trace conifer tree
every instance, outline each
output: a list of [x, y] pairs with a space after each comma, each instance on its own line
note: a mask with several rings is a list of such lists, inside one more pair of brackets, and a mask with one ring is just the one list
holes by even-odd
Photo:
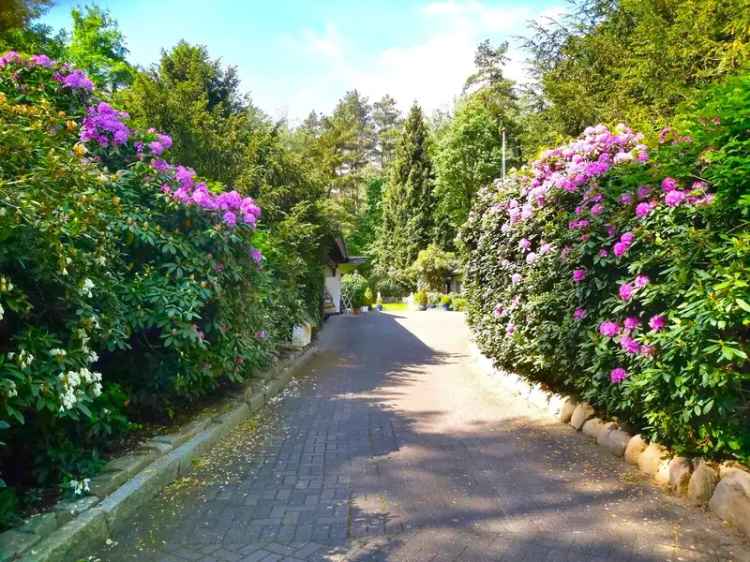
[[394, 155], [389, 181], [383, 200], [383, 219], [376, 252], [376, 270], [382, 278], [389, 280], [402, 288], [410, 286], [407, 271], [421, 250], [427, 247], [434, 240], [434, 226], [433, 215], [435, 203], [433, 191], [434, 181], [433, 165], [430, 155], [430, 139], [421, 108], [414, 103], [407, 118]]

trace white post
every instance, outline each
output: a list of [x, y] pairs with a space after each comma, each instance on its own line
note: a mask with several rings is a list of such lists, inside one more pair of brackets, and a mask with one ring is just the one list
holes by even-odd
[[505, 182], [506, 168], [506, 133], [504, 127], [501, 132], [502, 132], [502, 179], [503, 183]]

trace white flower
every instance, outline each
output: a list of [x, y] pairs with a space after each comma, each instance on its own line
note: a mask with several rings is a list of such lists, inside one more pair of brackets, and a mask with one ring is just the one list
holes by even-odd
[[17, 390], [15, 382], [11, 380], [8, 380], [7, 382], [6, 380], [7, 388], [5, 393], [7, 398], [11, 398], [17, 396]]
[[89, 278], [85, 278], [83, 282], [82, 286], [80, 290], [81, 294], [87, 297], [92, 297], [92, 290], [95, 286], [93, 282]]
[[62, 357], [66, 356], [66, 351], [62, 349], [58, 348], [54, 348], [49, 351], [50, 356], [51, 355], [57, 357], [57, 356]]
[[85, 478], [82, 480], [70, 480], [69, 485], [72, 489], [75, 496], [84, 495], [84, 493], [90, 492], [90, 478]]
[[34, 360], [34, 356], [25, 350], [21, 350], [21, 351], [18, 355], [18, 363], [21, 368], [24, 369], [28, 368]]
[[103, 266], [106, 265], [106, 259], [103, 255], [96, 258], [96, 261], [98, 264]]
[[2, 304], [0, 304], [0, 319], [1, 321], [4, 317], [4, 307], [3, 309]]
[[91, 351], [88, 356], [87, 358], [89, 363], [95, 363], [99, 358], [97, 353], [93, 351]]

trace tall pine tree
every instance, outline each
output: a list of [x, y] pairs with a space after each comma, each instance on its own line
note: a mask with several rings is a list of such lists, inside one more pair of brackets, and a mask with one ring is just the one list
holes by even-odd
[[434, 223], [433, 216], [435, 201], [433, 192], [434, 180], [433, 164], [430, 155], [430, 139], [421, 108], [414, 103], [408, 116], [392, 162], [391, 173], [382, 203], [383, 219], [376, 251], [376, 271], [386, 285], [391, 284], [401, 289], [405, 289], [411, 286], [407, 271], [416, 258], [419, 252], [434, 240]]

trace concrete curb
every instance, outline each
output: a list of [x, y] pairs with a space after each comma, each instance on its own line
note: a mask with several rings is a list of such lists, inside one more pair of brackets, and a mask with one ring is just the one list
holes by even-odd
[[240, 398], [230, 398], [223, 404], [219, 413], [212, 412], [201, 415], [175, 433], [154, 437], [143, 444], [142, 450], [111, 461], [92, 482], [93, 495], [74, 502], [63, 502], [56, 507], [54, 512], [38, 516], [48, 524], [40, 525], [34, 517], [21, 527], [0, 534], [0, 562], [71, 562], [87, 558], [109, 538], [111, 534], [123, 528], [130, 516], [175, 479], [190, 472], [195, 458], [210, 448], [233, 429], [259, 410], [284, 389], [296, 371], [309, 361], [318, 350], [318, 343], [313, 343], [306, 348], [278, 362], [246, 386]]
[[526, 402], [562, 423], [566, 423], [591, 438], [615, 456], [624, 458], [627, 463], [638, 466], [640, 471], [651, 477], [654, 482], [674, 494], [686, 497], [694, 505], [707, 507], [726, 522], [750, 537], [750, 468], [733, 461], [722, 463], [711, 463], [699, 458], [689, 459], [676, 455], [665, 447], [655, 442], [649, 443], [640, 435], [633, 435], [617, 422], [599, 418], [593, 407], [585, 402], [578, 402], [574, 397], [561, 395], [543, 390], [540, 385], [528, 382], [520, 376], [497, 369], [491, 359], [487, 357], [472, 342], [470, 352], [481, 372], [508, 393], [521, 397]]

